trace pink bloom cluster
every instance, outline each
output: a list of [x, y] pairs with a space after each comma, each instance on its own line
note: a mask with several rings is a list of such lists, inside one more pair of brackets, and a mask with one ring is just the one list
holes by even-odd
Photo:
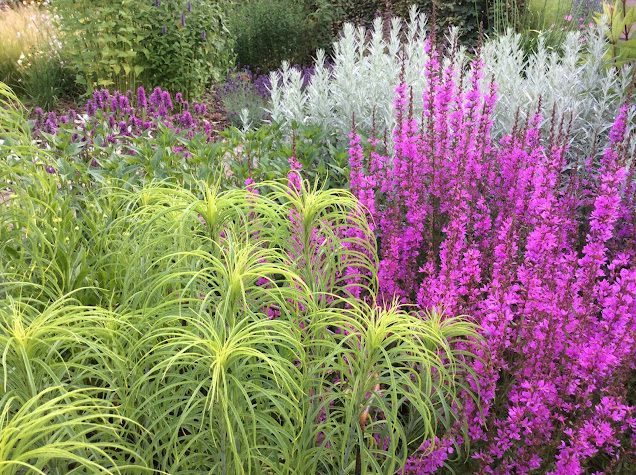
[[[406, 83], [397, 87], [395, 104], [398, 125], [394, 133], [395, 151], [390, 157], [377, 153], [375, 139], [365, 148], [354, 133], [350, 143], [351, 187], [375, 223], [380, 245], [380, 284], [384, 300], [396, 295], [406, 302], [445, 309], [450, 314], [468, 314], [483, 327], [484, 345], [473, 365], [477, 378], [469, 383], [482, 399], [482, 412], [467, 399], [464, 408], [472, 450], [470, 462], [459, 470], [494, 474], [530, 473], [575, 474], [611, 469], [616, 463], [636, 463], [636, 412], [632, 404], [636, 354], [636, 173], [628, 168], [628, 139], [625, 135], [628, 105], [622, 108], [611, 133], [611, 144], [600, 162], [565, 163], [569, 123], [552, 119], [551, 137], [540, 137], [538, 115], [518, 119], [513, 131], [497, 145], [490, 140], [496, 86], [485, 93], [478, 88], [483, 69], [477, 59], [468, 77], [457, 77], [454, 65], [443, 67], [433, 53], [426, 69], [430, 87], [423, 94], [424, 110], [421, 119], [413, 117], [411, 92]], [[431, 473], [448, 462], [452, 445], [462, 445], [458, 430], [443, 436], [433, 448], [425, 447], [408, 462], [404, 473]]]

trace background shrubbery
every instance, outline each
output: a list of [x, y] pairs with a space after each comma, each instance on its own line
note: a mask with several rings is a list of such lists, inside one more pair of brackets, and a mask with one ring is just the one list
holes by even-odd
[[59, 0], [54, 3], [68, 56], [74, 58], [71, 66], [77, 73], [76, 79], [90, 94], [95, 88], [106, 87], [122, 91], [134, 90], [141, 85], [149, 87], [163, 86], [186, 95], [198, 96], [214, 80], [218, 80], [232, 62], [232, 44], [226, 29], [224, 12], [219, 4], [202, 0], [185, 0], [173, 2], [156, 0], [133, 1], [129, 0], [85, 2], [78, 3], [71, 0]]

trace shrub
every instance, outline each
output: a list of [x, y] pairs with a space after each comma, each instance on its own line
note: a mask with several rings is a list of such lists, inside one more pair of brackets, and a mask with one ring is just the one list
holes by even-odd
[[[291, 124], [295, 122], [310, 125], [318, 125], [332, 133], [332, 140], [339, 146], [347, 145], [344, 138], [350, 132], [353, 113], [360, 130], [368, 136], [373, 128], [374, 109], [376, 125], [381, 136], [383, 130], [392, 130], [393, 118], [391, 102], [392, 92], [398, 80], [402, 66], [401, 53], [403, 57], [405, 75], [413, 86], [415, 98], [422, 91], [424, 80], [422, 73], [427, 56], [423, 50], [421, 41], [425, 35], [426, 20], [424, 16], [411, 9], [412, 14], [408, 29], [402, 30], [401, 19], [392, 19], [390, 39], [385, 39], [383, 18], [376, 18], [373, 30], [357, 29], [351, 24], [346, 24], [341, 38], [334, 44], [333, 64], [328, 67], [324, 53], [318, 52], [311, 81], [305, 89], [301, 72], [284, 63], [280, 73], [270, 74], [271, 92], [271, 107], [269, 111], [274, 122], [278, 123], [290, 134]], [[400, 38], [404, 32], [404, 47]]]
[[628, 5], [626, 0], [616, 0], [612, 3], [608, 2], [603, 2], [603, 16], [599, 12], [596, 16], [596, 21], [600, 23], [606, 18], [608, 25], [607, 36], [610, 47], [605, 57], [610, 60], [615, 68], [620, 69], [626, 63], [634, 64], [636, 57], [634, 50], [636, 47], [636, 39], [632, 36], [633, 29], [636, 24], [636, 7]]
[[415, 5], [430, 18], [435, 6], [436, 20], [436, 30], [441, 33], [447, 31], [449, 27], [455, 27], [459, 29], [461, 39], [466, 43], [476, 45], [479, 35], [480, 22], [484, 24], [484, 29], [488, 30], [489, 20], [488, 14], [497, 0], [459, 0], [455, 1], [435, 0], [364, 0], [360, 1], [340, 0], [330, 0], [341, 10], [339, 30], [347, 21], [367, 28], [373, 26], [374, 18], [378, 15], [408, 18], [410, 6]]
[[[424, 66], [429, 56], [425, 53], [426, 19], [413, 10], [409, 24], [402, 24], [399, 19], [393, 19], [389, 39], [385, 39], [383, 19], [376, 19], [373, 30], [356, 29], [350, 24], [345, 26], [342, 38], [334, 46], [333, 66], [328, 70], [324, 65], [324, 55], [318, 55], [311, 83], [303, 89], [299, 74], [290, 68], [283, 68], [282, 75], [271, 75], [271, 117], [289, 132], [292, 122], [319, 125], [324, 129], [333, 131], [332, 142], [342, 145], [351, 128], [351, 120], [354, 114], [358, 130], [365, 136], [370, 136], [375, 122], [378, 138], [387, 130], [390, 144], [395, 123], [392, 96], [402, 71], [414, 97], [414, 116], [419, 117], [423, 110], [419, 100], [427, 84]], [[578, 33], [568, 33], [561, 54], [549, 50], [546, 44], [540, 43], [536, 52], [526, 56], [519, 34], [510, 33], [484, 42], [481, 55], [485, 66], [485, 77], [482, 81], [482, 89], [487, 90], [493, 76], [498, 88], [498, 100], [495, 106], [493, 137], [497, 141], [513, 128], [519, 108], [522, 116], [537, 110], [541, 98], [541, 115], [549, 118], [555, 105], [557, 117], [572, 117], [569, 149], [566, 153], [568, 163], [576, 163], [578, 157], [591, 153], [594, 146], [598, 154], [606, 146], [613, 119], [626, 98], [632, 81], [631, 69], [625, 68], [618, 72], [608, 70], [603, 56], [609, 47], [605, 39], [606, 29], [602, 26], [583, 37]], [[446, 49], [444, 61], [465, 69], [466, 57], [463, 52], [452, 49]], [[628, 129], [633, 130], [633, 108], [628, 113]], [[545, 134], [549, 127], [549, 119], [539, 125]]]
[[186, 99], [199, 97], [204, 91], [205, 87], [220, 80], [234, 61], [233, 46], [226, 22], [225, 4], [206, 0], [196, 0], [166, 1], [158, 0], [155, 7], [144, 12], [148, 15], [142, 21], [149, 26], [144, 45], [151, 53], [147, 58], [146, 85], [170, 90], [175, 93], [180, 92]]
[[295, 64], [305, 64], [311, 60], [311, 56], [315, 47], [312, 42], [313, 31], [309, 18], [310, 13], [303, 2], [291, 0], [250, 0], [243, 3], [233, 12], [230, 26], [232, 33], [236, 39], [235, 48], [238, 63], [244, 65], [267, 72], [277, 69], [283, 60], [288, 60]]
[[[380, 253], [379, 281], [385, 299], [397, 296], [405, 302], [415, 302], [421, 307], [473, 314], [484, 330], [486, 363], [476, 365], [485, 412], [467, 409], [472, 452], [470, 464], [459, 467], [461, 472], [496, 473], [581, 473], [633, 466], [635, 401], [629, 399], [634, 372], [636, 317], [635, 222], [636, 176], [626, 165], [631, 157], [627, 133], [628, 105], [622, 106], [609, 134], [609, 144], [599, 161], [592, 157], [584, 163], [585, 178], [580, 178], [564, 159], [568, 145], [568, 118], [551, 117], [549, 139], [542, 138], [540, 113], [518, 121], [497, 148], [490, 137], [495, 103], [494, 83], [486, 94], [480, 87], [483, 71], [479, 63], [474, 64], [471, 74], [458, 83], [453, 66], [443, 66], [435, 54], [425, 67], [430, 82], [423, 95], [424, 114], [414, 115], [407, 83], [396, 88], [395, 152], [388, 156], [376, 153], [374, 139], [367, 155], [356, 133], [350, 137], [351, 189], [359, 197], [376, 224]], [[432, 454], [410, 460], [407, 473], [427, 473], [451, 462], [453, 430], [439, 433], [440, 443]]]
[[[594, 154], [600, 155], [608, 143], [611, 127], [621, 105], [625, 102], [632, 83], [632, 68], [626, 67], [618, 71], [608, 69], [608, 61], [603, 58], [609, 47], [604, 37], [607, 30], [603, 24], [596, 29], [590, 29], [585, 36], [574, 32], [568, 33], [563, 41], [561, 54], [551, 51], [547, 45], [539, 42], [537, 52], [525, 57], [521, 35], [509, 34], [485, 43], [482, 53], [486, 78], [484, 87], [492, 74], [497, 85], [498, 100], [495, 106], [493, 135], [497, 140], [512, 129], [516, 120], [516, 111], [520, 109], [522, 116], [537, 110], [545, 118], [540, 125], [543, 134], [547, 135], [553, 108], [558, 121], [563, 118], [570, 121], [569, 147], [566, 152], [567, 162], [573, 164], [580, 158]], [[629, 108], [627, 126], [629, 131], [634, 130], [634, 108]]]
[[218, 79], [229, 64], [231, 47], [226, 36], [223, 12], [218, 4], [201, 0], [166, 2], [147, 0], [136, 2], [129, 0], [86, 2], [78, 4], [71, 0], [60, 0], [54, 4], [60, 16], [60, 26], [64, 34], [64, 42], [77, 74], [77, 80], [91, 95], [94, 89], [105, 87], [123, 91], [134, 90], [141, 85], [148, 87], [169, 87], [172, 91], [196, 97], [212, 79]]

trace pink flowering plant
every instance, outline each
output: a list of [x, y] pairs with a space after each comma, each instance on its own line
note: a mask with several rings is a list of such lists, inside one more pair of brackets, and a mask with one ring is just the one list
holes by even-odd
[[421, 118], [414, 116], [411, 89], [403, 82], [396, 90], [395, 105], [397, 124], [394, 134], [394, 151], [389, 157], [379, 151], [379, 141], [373, 136], [365, 146], [353, 130], [350, 143], [351, 189], [366, 208], [379, 242], [379, 283], [383, 300], [397, 299], [429, 309], [444, 309], [448, 315], [469, 314], [480, 325], [485, 341], [473, 366], [477, 375], [471, 387], [481, 395], [482, 409], [467, 399], [463, 407], [471, 443], [458, 457], [463, 441], [457, 438], [460, 424], [438, 433], [434, 445], [427, 444], [404, 466], [404, 473], [423, 474], [445, 467], [495, 474], [530, 473], [571, 474], [615, 472], [636, 463], [636, 417], [634, 394], [636, 315], [636, 182], [626, 129], [629, 103], [621, 109], [610, 134], [610, 143], [600, 160], [580, 159], [578, 164], [567, 164], [569, 121], [553, 114], [549, 137], [540, 134], [541, 115], [518, 113], [514, 129], [497, 144], [490, 139], [496, 93], [495, 83], [484, 93], [479, 88], [483, 70], [478, 58], [467, 75], [459, 77], [452, 63], [444, 67], [429, 43], [430, 58], [424, 71], [429, 81], [422, 98], [424, 106]]

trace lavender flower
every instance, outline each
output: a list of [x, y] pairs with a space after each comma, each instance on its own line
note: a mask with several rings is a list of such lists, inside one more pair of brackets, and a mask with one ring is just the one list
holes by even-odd
[[206, 33], [205, 29], [203, 29], [201, 35], [202, 39], [205, 40], [206, 38]]
[[172, 109], [173, 105], [170, 94], [168, 91], [164, 91], [161, 96], [162, 101], [164, 106], [168, 109]]
[[187, 4], [187, 11], [190, 12], [192, 11], [192, 5], [190, 0]]
[[138, 89], [137, 94], [137, 107], [140, 108], [146, 108], [147, 106], [147, 100], [145, 90], [141, 85]]
[[185, 20], [185, 14], [183, 13], [181, 13], [181, 25], [184, 26], [186, 25]]
[[165, 35], [167, 34], [167, 30], [166, 26], [162, 26], [162, 34]]

